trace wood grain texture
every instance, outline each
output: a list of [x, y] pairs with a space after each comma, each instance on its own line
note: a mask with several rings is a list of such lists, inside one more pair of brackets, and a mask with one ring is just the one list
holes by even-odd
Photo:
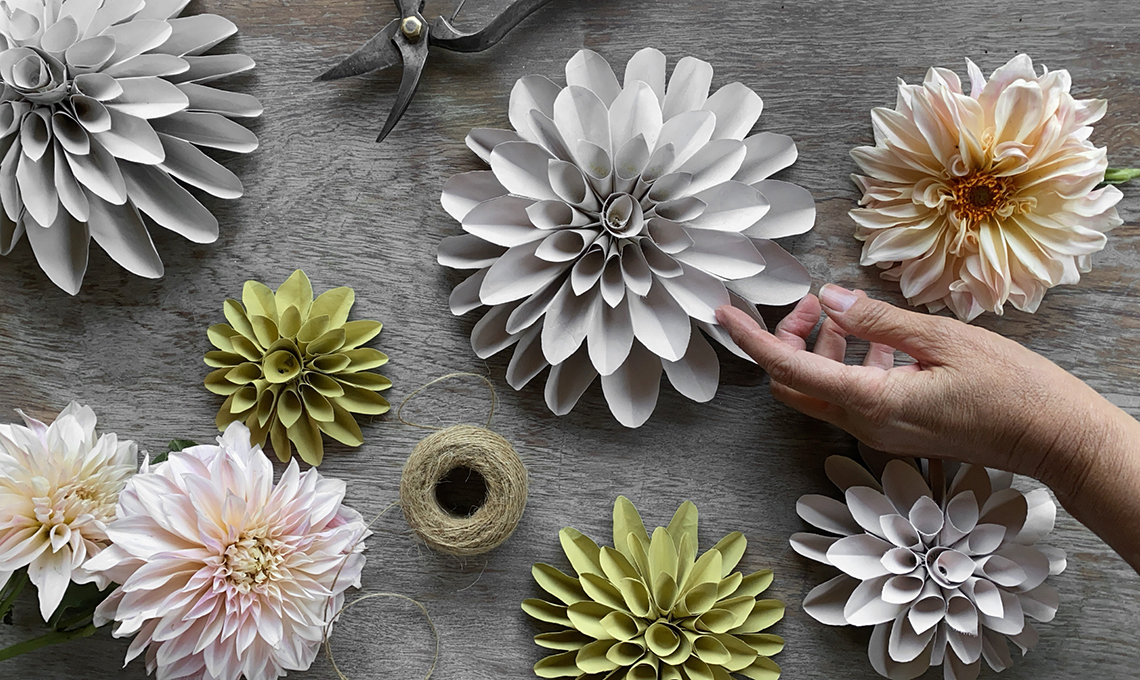
[[[596, 384], [564, 419], [546, 411], [539, 380], [518, 394], [504, 385], [505, 355], [481, 363], [471, 352], [468, 337], [474, 317], [452, 318], [445, 301], [458, 276], [435, 265], [435, 245], [458, 228], [437, 204], [445, 178], [480, 165], [461, 140], [472, 126], [506, 126], [509, 88], [523, 74], [546, 74], [560, 81], [564, 63], [580, 47], [594, 48], [619, 67], [642, 46], [658, 46], [671, 60], [690, 54], [713, 62], [716, 86], [739, 79], [766, 99], [760, 128], [793, 135], [801, 160], [781, 177], [811, 189], [819, 205], [817, 228], [787, 244], [821, 284], [832, 280], [899, 304], [898, 289], [861, 266], [847, 211], [856, 199], [849, 149], [872, 141], [869, 110], [895, 101], [895, 77], [917, 82], [930, 64], [965, 72], [963, 58], [970, 56], [987, 72], [1022, 50], [1052, 68], [1070, 69], [1076, 94], [1109, 98], [1109, 113], [1093, 135], [1115, 166], [1140, 165], [1140, 17], [1134, 0], [961, 0], [935, 12], [922, 0], [775, 1], [556, 0], [487, 53], [463, 55], [434, 51], [410, 111], [384, 145], [372, 144], [399, 80], [394, 71], [331, 84], [311, 80], [393, 17], [392, 3], [374, 0], [206, 0], [190, 8], [230, 16], [243, 31], [222, 48], [250, 54], [259, 67], [230, 85], [261, 98], [266, 114], [252, 126], [263, 142], [257, 153], [225, 160], [245, 182], [247, 195], [235, 202], [208, 201], [223, 225], [218, 243], [197, 246], [158, 229], [154, 237], [167, 266], [165, 278], [153, 282], [128, 275], [95, 248], [82, 293], [71, 299], [39, 272], [26, 242], [0, 264], [0, 414], [19, 407], [49, 418], [73, 398], [94, 406], [103, 427], [158, 451], [174, 437], [209, 441], [220, 400], [202, 387], [207, 326], [222, 320], [222, 302], [251, 278], [275, 285], [301, 266], [320, 291], [340, 284], [357, 287], [355, 318], [375, 318], [387, 324], [375, 346], [390, 354], [394, 401], [439, 374], [457, 370], [488, 371], [501, 390], [494, 428], [515, 444], [530, 470], [530, 505], [515, 536], [494, 553], [462, 562], [416, 546], [397, 510], [378, 522], [364, 573], [365, 591], [396, 591], [423, 601], [442, 636], [437, 677], [467, 680], [533, 677], [529, 668], [542, 654], [518, 602], [536, 593], [528, 568], [537, 560], [565, 567], [556, 532], [568, 524], [600, 539], [608, 535], [611, 503], [620, 492], [633, 498], [648, 522], [665, 523], [681, 500], [692, 499], [701, 510], [701, 547], [738, 528], [750, 541], [743, 568], [775, 568], [774, 595], [788, 603], [787, 618], [774, 629], [789, 642], [777, 659], [788, 678], [876, 678], [865, 657], [869, 631], [823, 627], [803, 613], [798, 603], [827, 573], [791, 552], [786, 538], [804, 527], [792, 508], [803, 493], [832, 493], [821, 464], [828, 454], [855, 452], [852, 438], [773, 402], [760, 371], [724, 354], [721, 391], [711, 404], [696, 405], [665, 388], [655, 416], [641, 430], [627, 431], [612, 420]], [[1119, 209], [1125, 220], [1080, 284], [1050, 291], [1036, 316], [1012, 311], [977, 322], [1047, 355], [1137, 416], [1140, 412], [1140, 321], [1134, 293], [1140, 278], [1140, 187], [1130, 186]], [[1051, 542], [1070, 553], [1070, 569], [1056, 580], [1063, 601], [1056, 621], [1041, 626], [1041, 645], [1003, 678], [1135, 678], [1140, 578], [1097, 538], [1063, 513]], [[418, 610], [398, 601], [377, 600], [347, 612], [334, 637], [339, 662], [351, 678], [419, 678], [429, 665], [432, 644]], [[402, 426], [389, 414], [364, 423], [366, 445], [354, 451], [329, 445], [322, 472], [348, 481], [348, 502], [369, 517], [396, 499], [401, 465], [424, 432]], [[0, 668], [4, 678], [144, 678], [141, 661], [120, 670], [127, 643], [101, 631], [95, 637], [20, 658]], [[479, 421], [486, 399], [478, 384], [434, 391], [408, 408], [421, 421]], [[0, 645], [28, 636], [35, 608], [25, 599], [15, 626], [0, 626]], [[469, 0], [460, 21], [477, 26], [507, 2]], [[323, 657], [302, 677], [320, 680], [336, 677]], [[425, 16], [453, 8], [432, 1]]]

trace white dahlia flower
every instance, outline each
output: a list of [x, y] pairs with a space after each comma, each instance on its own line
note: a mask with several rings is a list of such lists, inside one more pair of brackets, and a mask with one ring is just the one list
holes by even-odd
[[796, 505], [801, 518], [831, 535], [796, 533], [790, 543], [799, 554], [839, 569], [843, 573], [813, 589], [803, 601], [804, 612], [828, 625], [874, 626], [869, 648], [870, 662], [878, 673], [893, 680], [910, 680], [923, 674], [929, 667], [942, 665], [945, 680], [975, 680], [983, 659], [997, 672], [1013, 665], [1007, 639], [1025, 653], [1038, 642], [1038, 634], [1028, 620], [1051, 622], [1059, 605], [1058, 592], [1044, 581], [1066, 569], [1064, 551], [1035, 545], [1053, 529], [1057, 507], [1044, 488], [1025, 493], [1011, 487], [1012, 475], [972, 465], [961, 465], [949, 485], [934, 479], [934, 487], [911, 461], [893, 460], [885, 466], [881, 484], [864, 468], [849, 458], [833, 455], [826, 463], [827, 476], [845, 493], [845, 503], [826, 496], [805, 494]]
[[786, 305], [807, 294], [811, 278], [802, 265], [770, 239], [803, 233], [813, 226], [815, 210], [811, 194], [798, 186], [767, 178], [797, 158], [791, 138], [767, 132], [747, 136], [762, 113], [761, 97], [741, 83], [728, 84], [709, 96], [713, 67], [690, 56], [679, 61], [666, 85], [666, 58], [660, 51], [645, 48], [631, 57], [621, 84], [606, 61], [594, 52], [581, 50], [566, 64], [566, 88], [538, 75], [521, 78], [512, 91], [508, 114], [515, 131], [475, 129], [466, 142], [492, 169], [456, 175], [447, 182], [440, 202], [467, 233], [443, 240], [437, 257], [441, 265], [475, 271], [451, 294], [452, 313], [463, 314], [484, 305], [491, 307], [473, 329], [472, 348], [483, 358], [516, 344], [507, 374], [509, 384], [519, 390], [549, 365], [545, 400], [554, 414], [566, 415], [597, 376], [616, 420], [629, 427], [641, 426], [655, 409], [662, 370], [679, 392], [700, 403], [712, 399], [718, 386], [719, 361], [705, 334], [744, 357], [713, 316], [717, 306], [732, 304], [760, 319], [753, 304]]
[[160, 679], [273, 680], [291, 670], [306, 670], [316, 657], [327, 625], [343, 604], [345, 590], [358, 585], [364, 561], [362, 540], [368, 533], [359, 513], [343, 505], [345, 483], [324, 477], [314, 468], [301, 474], [294, 459], [274, 486], [272, 464], [258, 445], [251, 445], [249, 429], [235, 421], [218, 439], [218, 445], [195, 446], [170, 454], [167, 461], [140, 471], [120, 494], [117, 520], [107, 528], [113, 544], [88, 565], [120, 585], [96, 610], [95, 625], [115, 621], [114, 637], [134, 636], [127, 655], [128, 662], [146, 650], [146, 668]]
[[895, 110], [874, 108], [872, 115], [876, 146], [855, 148], [851, 154], [866, 176], [852, 176], [863, 193], [859, 208], [849, 212], [857, 225], [856, 238], [864, 242], [861, 264], [884, 268], [883, 279], [897, 280], [911, 305], [926, 305], [931, 312], [948, 307], [961, 319], [970, 320], [987, 310], [1001, 315], [1007, 301], [1020, 311], [1035, 312], [1047, 288], [1076, 282], [1091, 269], [1091, 254], [1104, 249], [1107, 231], [1123, 223], [1114, 207], [1123, 195], [1112, 185], [1098, 189], [1107, 168], [1106, 151], [1090, 143], [1091, 125], [1105, 115], [1105, 100], [1077, 100], [1070, 94], [1071, 78], [1066, 70], [1036, 74], [1031, 59], [1023, 53], [992, 73], [988, 82], [974, 62], [967, 61], [971, 85], [970, 95], [964, 94], [957, 74], [942, 68], [930, 68], [921, 86], [900, 82]]
[[137, 275], [156, 279], [163, 274], [163, 265], [141, 216], [194, 242], [209, 243], [218, 237], [218, 221], [180, 182], [221, 198], [236, 198], [243, 193], [238, 177], [197, 148], [204, 147], [244, 153], [258, 147], [254, 133], [230, 119], [259, 116], [263, 108], [253, 97], [207, 86], [208, 82], [254, 67], [251, 58], [236, 54], [207, 55], [203, 54], [238, 31], [233, 22], [213, 14], [179, 17], [189, 0], [6, 0], [0, 4], [0, 81], [0, 204], [0, 255], [8, 255], [25, 232], [40, 267], [56, 285], [74, 296], [79, 290], [87, 268], [89, 240], [93, 238], [118, 264]]
[[115, 434], [95, 435], [96, 417], [91, 408], [73, 402], [65, 408], [50, 426], [20, 413], [27, 426], [0, 424], [0, 590], [16, 570], [27, 567], [29, 580], [37, 587], [41, 615], [46, 622], [59, 605], [70, 583], [95, 583], [103, 589], [111, 582], [103, 575], [87, 571], [86, 564], [109, 545], [107, 526], [115, 517], [115, 507], [121, 489], [137, 468], [138, 449], [134, 441], [118, 440]]

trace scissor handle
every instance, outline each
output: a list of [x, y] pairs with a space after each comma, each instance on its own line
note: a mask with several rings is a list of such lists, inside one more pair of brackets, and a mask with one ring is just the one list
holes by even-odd
[[486, 26], [477, 32], [465, 33], [458, 30], [443, 16], [436, 17], [429, 34], [431, 44], [457, 52], [478, 52], [489, 48], [498, 42], [521, 21], [552, 0], [516, 0]]

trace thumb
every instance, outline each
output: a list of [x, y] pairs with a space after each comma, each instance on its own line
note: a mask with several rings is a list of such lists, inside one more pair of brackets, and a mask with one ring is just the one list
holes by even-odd
[[922, 362], [934, 363], [940, 361], [959, 343], [965, 325], [954, 320], [901, 309], [883, 301], [875, 300], [833, 284], [827, 284], [820, 291], [819, 298], [828, 315], [848, 334], [872, 342], [881, 343], [900, 350]]

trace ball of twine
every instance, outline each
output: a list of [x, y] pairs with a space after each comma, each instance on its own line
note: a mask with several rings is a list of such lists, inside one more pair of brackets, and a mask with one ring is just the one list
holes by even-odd
[[[505, 542], [514, 531], [525, 509], [527, 494], [527, 471], [517, 453], [508, 441], [492, 431], [472, 425], [455, 425], [434, 433], [418, 443], [405, 465], [400, 484], [400, 504], [409, 525], [424, 542], [435, 550], [457, 556], [471, 556], [488, 552]], [[481, 474], [486, 487], [484, 503], [468, 517], [457, 516], [441, 506], [435, 489], [446, 475], [457, 468], [466, 468]]]

